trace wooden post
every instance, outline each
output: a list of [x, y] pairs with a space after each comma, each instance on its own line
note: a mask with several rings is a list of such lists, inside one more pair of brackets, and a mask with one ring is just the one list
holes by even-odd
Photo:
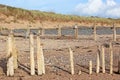
[[92, 61], [89, 61], [89, 74], [92, 74]]
[[30, 28], [28, 27], [27, 29], [25, 38], [27, 39], [30, 33]]
[[35, 73], [35, 69], [34, 56], [34, 47], [33, 34], [30, 34], [30, 63], [31, 75], [34, 75]]
[[61, 27], [58, 27], [58, 36], [61, 36], [62, 35], [61, 31]]
[[14, 76], [14, 67], [13, 60], [13, 56], [11, 54], [8, 58], [7, 65], [7, 76]]
[[120, 51], [119, 49], [118, 60], [118, 72], [120, 75]]
[[8, 39], [7, 46], [8, 49], [6, 50], [8, 50], [7, 55], [8, 58], [11, 54], [12, 52], [12, 47], [13, 43], [12, 45], [12, 39], [11, 35], [8, 35]]
[[13, 76], [14, 74], [14, 67], [13, 62], [12, 49], [12, 38], [9, 34], [8, 39], [8, 46], [7, 59], [7, 76]]
[[97, 64], [96, 69], [96, 73], [99, 73], [100, 71], [100, 46], [98, 46], [98, 50], [97, 57]]
[[74, 73], [74, 62], [73, 57], [73, 53], [71, 49], [72, 48], [69, 48], [70, 56], [70, 60], [71, 72], [72, 76]]
[[40, 46], [40, 39], [38, 35], [37, 38], [37, 59], [38, 71], [38, 75], [39, 75], [45, 74], [45, 69], [44, 58], [43, 53], [42, 46]]
[[113, 25], [113, 41], [116, 41], [116, 28], [114, 24]]
[[96, 35], [96, 25], [94, 23], [94, 40], [96, 41], [97, 40]]
[[112, 43], [110, 43], [110, 74], [113, 74], [113, 54]]
[[81, 75], [81, 69], [78, 73], [78, 75]]
[[102, 46], [102, 72], [105, 73], [105, 53], [104, 46]]
[[45, 74], [45, 61], [44, 60], [43, 49], [41, 45], [40, 47], [41, 59], [41, 66], [42, 70], [41, 68], [43, 74]]
[[78, 28], [76, 24], [75, 26], [75, 37], [77, 40], [78, 36]]
[[38, 75], [42, 75], [42, 74], [41, 65], [40, 67], [41, 63], [41, 59], [40, 50], [40, 40], [38, 35], [37, 38], [37, 65], [38, 71]]
[[12, 53], [13, 57], [14, 69], [17, 69], [18, 68], [18, 64], [17, 62], [18, 58], [17, 60], [18, 57], [17, 55], [18, 53], [18, 52], [16, 48], [15, 41], [13, 34], [11, 35], [12, 39]]
[[13, 29], [11, 28], [9, 33], [12, 34], [13, 34]]
[[38, 32], [39, 37], [41, 34], [41, 29], [39, 27]]
[[43, 28], [42, 28], [41, 34], [43, 37], [45, 33], [45, 29]]

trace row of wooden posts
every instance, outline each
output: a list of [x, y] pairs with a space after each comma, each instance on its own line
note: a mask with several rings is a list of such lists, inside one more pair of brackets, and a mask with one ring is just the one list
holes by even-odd
[[[38, 75], [46, 74], [45, 73], [45, 69], [44, 58], [42, 46], [41, 47], [40, 43], [41, 45], [39, 36], [37, 36], [37, 64], [38, 68], [37, 66], [38, 70]], [[31, 70], [31, 75], [35, 75], [35, 67], [34, 54], [34, 40], [33, 36], [34, 38], [33, 34], [30, 34], [30, 64], [31, 68], [30, 66]]]
[[[18, 68], [18, 57], [17, 59], [18, 55], [18, 50], [16, 48], [15, 41], [13, 35], [14, 34], [10, 34], [8, 37], [8, 44], [7, 42], [8, 46], [7, 59], [7, 76], [13, 76], [14, 74], [14, 70]], [[39, 36], [37, 36], [37, 41], [36, 39], [37, 43], [37, 61], [38, 75], [46, 74], [45, 73], [45, 68], [44, 59], [43, 50], [41, 45]], [[35, 75], [35, 67], [34, 52], [34, 40], [33, 36], [34, 38], [33, 34], [30, 34], [30, 42], [29, 40], [30, 48], [30, 68], [31, 72], [30, 73], [31, 75]]]
[[[94, 29], [93, 30], [93, 37], [96, 42], [97, 38], [97, 28], [94, 24], [94, 28], [93, 26]], [[78, 38], [78, 29], [77, 24], [74, 28], [74, 35], [77, 40]], [[116, 28], [113, 23], [113, 41], [116, 41]], [[45, 30], [46, 29], [42, 28], [37, 32], [40, 34], [42, 35], [40, 36], [45, 36]], [[62, 36], [62, 28], [60, 26], [58, 29], [58, 36]], [[27, 30], [26, 37], [29, 35], [30, 31], [29, 27]]]
[[[107, 72], [105, 70], [105, 50], [103, 44], [102, 46], [98, 46], [98, 52], [97, 53], [96, 66], [97, 64], [96, 69], [96, 73], [100, 73], [100, 54], [101, 56], [101, 57], [102, 61], [101, 59], [102, 63], [101, 65], [102, 67], [102, 73], [103, 73]], [[110, 74], [113, 74], [113, 52], [112, 43], [109, 44], [110, 58]], [[73, 59], [74, 61], [73, 52], [71, 49], [71, 48], [69, 48], [70, 53], [70, 57], [71, 71], [72, 76], [74, 73], [74, 62]], [[89, 63], [89, 74], [92, 74], [92, 70], [93, 72], [92, 67], [92, 60], [90, 60]], [[120, 66], [118, 66], [118, 71], [120, 71], [120, 67], [119, 69]], [[81, 71], [79, 71], [79, 74], [81, 74]], [[120, 64], [119, 62], [118, 64]]]
[[[15, 40], [13, 34], [10, 34], [8, 37], [8, 45], [7, 60], [7, 76], [13, 76], [14, 74], [14, 70], [17, 69], [19, 64], [18, 63], [18, 51], [15, 44]], [[37, 42], [37, 61], [38, 75], [46, 74], [45, 73], [45, 64], [43, 52], [42, 45], [41, 47], [40, 43], [41, 45], [40, 38], [38, 35], [36, 40]], [[101, 54], [102, 62], [102, 72], [105, 73], [105, 52], [103, 44], [102, 46], [98, 46], [97, 60], [96, 58], [97, 63], [95, 64], [97, 64], [96, 69], [96, 73], [99, 73], [100, 71], [100, 56]], [[31, 72], [30, 73], [31, 75], [35, 75], [35, 67], [34, 52], [34, 37], [33, 39], [34, 35], [32, 34], [30, 34], [30, 42], [29, 40], [30, 48], [30, 68]], [[110, 74], [113, 74], [113, 54], [112, 43], [109, 44], [110, 56]], [[74, 59], [73, 52], [71, 48], [69, 48], [70, 56], [70, 60], [71, 72], [72, 76], [75, 72], [74, 71]], [[92, 60], [90, 60], [89, 63], [89, 74], [92, 74]], [[81, 70], [80, 73], [81, 75]]]
[[[116, 28], [114, 24], [113, 25], [113, 41], [116, 41]], [[97, 30], [96, 32], [97, 29], [95, 25], [94, 26], [94, 33], [93, 31], [94, 37], [95, 42], [97, 39]]]

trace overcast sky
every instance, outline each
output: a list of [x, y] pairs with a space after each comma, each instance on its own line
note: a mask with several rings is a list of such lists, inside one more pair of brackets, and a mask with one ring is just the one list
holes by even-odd
[[23, 8], [33, 10], [49, 11], [50, 11], [58, 13], [67, 14], [73, 14], [83, 16], [94, 16], [105, 17], [116, 18], [120, 18], [120, 0], [0, 0], [0, 4], [3, 4], [11, 6]]

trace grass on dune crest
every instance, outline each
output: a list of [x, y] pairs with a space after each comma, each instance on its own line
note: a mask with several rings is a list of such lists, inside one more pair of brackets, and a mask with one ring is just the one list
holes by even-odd
[[35, 23], [35, 21], [41, 21], [39, 22], [46, 21], [54, 21], [63, 22], [67, 22], [71, 21], [76, 22], [91, 23], [94, 22], [104, 24], [118, 23], [118, 24], [120, 23], [120, 19], [105, 18], [93, 17], [95, 16], [87, 17], [73, 15], [69, 15], [57, 14], [53, 12], [45, 12], [34, 10], [29, 10], [18, 8], [8, 6], [0, 4], [0, 13], [6, 15], [7, 17], [11, 16], [15, 16], [14, 17], [15, 22], [17, 20], [26, 20], [30, 22]]

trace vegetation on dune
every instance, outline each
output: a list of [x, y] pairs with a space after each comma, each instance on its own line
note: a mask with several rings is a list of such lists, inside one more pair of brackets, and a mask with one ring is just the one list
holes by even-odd
[[120, 19], [103, 18], [95, 17], [91, 16], [93, 17], [84, 17], [72, 15], [67, 15], [57, 14], [53, 12], [43, 12], [35, 10], [27, 10], [19, 8], [12, 7], [3, 5], [0, 5], [0, 13], [1, 13], [7, 16], [7, 17], [12, 16], [14, 16], [14, 22], [16, 22], [16, 20], [26, 20], [34, 23], [36, 20], [41, 22], [44, 21], [51, 21], [66, 22], [72, 21], [75, 22], [83, 22], [88, 23], [95, 22], [103, 24], [110, 24], [114, 22], [115, 23], [120, 23]]

